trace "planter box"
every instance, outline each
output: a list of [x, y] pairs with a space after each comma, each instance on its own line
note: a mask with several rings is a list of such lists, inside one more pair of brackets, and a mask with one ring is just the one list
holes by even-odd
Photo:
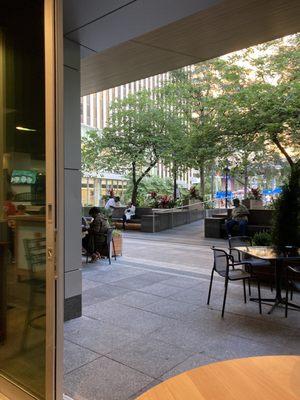
[[119, 236], [114, 236], [113, 238], [115, 250], [115, 253], [112, 245], [112, 256], [122, 256], [122, 254], [123, 240], [122, 235], [117, 235]]
[[245, 200], [242, 200], [242, 204], [246, 206], [249, 210], [252, 209], [264, 209], [262, 200], [247, 199], [243, 199]]

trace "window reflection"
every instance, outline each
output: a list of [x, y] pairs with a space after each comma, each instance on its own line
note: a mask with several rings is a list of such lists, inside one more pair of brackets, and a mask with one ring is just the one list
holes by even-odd
[[1, 3], [2, 7], [0, 19], [0, 201], [0, 374], [43, 400], [45, 392], [45, 296], [46, 288], [45, 273], [46, 251], [45, 212], [45, 144], [44, 111], [44, 59], [43, 2], [35, 0], [13, 2], [5, 1]]

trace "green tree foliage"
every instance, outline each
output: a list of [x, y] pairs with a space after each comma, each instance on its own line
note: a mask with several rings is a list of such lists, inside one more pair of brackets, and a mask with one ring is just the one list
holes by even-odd
[[95, 171], [118, 171], [131, 176], [132, 182], [132, 193], [131, 200], [135, 204], [137, 200], [138, 190], [140, 183], [149, 173], [156, 164], [166, 150], [168, 143], [167, 134], [171, 121], [164, 109], [149, 91], [144, 90], [139, 92], [124, 99], [116, 100], [112, 105], [110, 111], [110, 117], [108, 123], [101, 136], [97, 136], [94, 132], [90, 132], [83, 141], [84, 155], [90, 152], [84, 163]]
[[179, 174], [185, 172], [189, 166], [188, 153], [188, 149], [190, 138], [190, 130], [188, 122], [186, 110], [189, 91], [189, 81], [184, 70], [178, 70], [171, 73], [169, 81], [165, 82], [162, 88], [158, 90], [157, 94], [160, 102], [165, 109], [168, 116], [168, 145], [162, 156], [162, 161], [169, 169], [173, 178], [173, 198], [176, 199], [177, 195], [177, 181]]
[[[168, 178], [164, 179], [157, 176], [150, 176], [144, 178], [141, 182], [139, 186], [138, 194], [137, 199], [137, 203], [140, 205], [148, 205], [150, 198], [150, 193], [155, 192], [158, 196], [167, 195], [172, 195], [173, 191], [173, 187], [172, 180]], [[131, 200], [131, 198], [133, 187], [132, 180], [130, 179], [126, 187], [125, 198], [126, 201]]]
[[299, 161], [292, 166], [289, 182], [284, 187], [282, 192], [279, 198], [275, 204], [275, 215], [272, 232], [273, 242], [278, 248], [279, 250], [283, 250], [285, 246], [291, 246], [300, 247], [300, 163]]
[[[291, 167], [299, 159], [300, 145], [300, 122], [299, 118], [300, 100], [300, 74], [299, 70], [300, 54], [299, 35], [288, 39], [283, 39], [248, 50], [240, 55], [241, 59], [249, 66], [249, 77], [246, 83], [239, 90], [219, 96], [217, 100], [219, 111], [216, 123], [219, 132], [228, 143], [240, 141], [244, 147], [250, 143], [257, 143], [261, 150], [277, 151], [284, 157]], [[260, 50], [261, 56], [256, 55]]]

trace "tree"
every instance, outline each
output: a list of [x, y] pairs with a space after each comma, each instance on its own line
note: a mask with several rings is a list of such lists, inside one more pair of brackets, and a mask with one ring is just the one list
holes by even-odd
[[[218, 102], [215, 100], [220, 96], [225, 94], [235, 93], [244, 83], [246, 74], [244, 69], [235, 63], [233, 59], [224, 60], [219, 58], [195, 65], [192, 70], [190, 75], [187, 74], [183, 77], [185, 81], [184, 90], [184, 99], [182, 102], [183, 112], [186, 116], [190, 134], [189, 140], [187, 143], [185, 156], [189, 167], [199, 170], [200, 186], [200, 194], [204, 199], [205, 193], [205, 176], [207, 172], [210, 177], [213, 177], [218, 160], [226, 159], [231, 150], [227, 144], [220, 140], [219, 131], [215, 127], [215, 119], [218, 112]], [[210, 187], [212, 196], [214, 187], [213, 178]]]
[[[300, 146], [300, 122], [299, 118], [300, 100], [300, 85], [299, 81], [300, 75], [299, 68], [300, 56], [299, 35], [288, 39], [269, 43], [257, 48], [256, 51], [265, 50], [260, 57], [254, 57], [252, 52], [248, 50], [244, 61], [253, 67], [252, 76], [239, 91], [223, 94], [217, 99], [219, 111], [217, 125], [219, 131], [226, 141], [233, 137], [235, 141], [242, 136], [245, 143], [260, 141], [261, 147], [272, 151], [277, 150], [287, 161], [291, 168], [299, 158]], [[267, 48], [273, 52], [266, 52]]]
[[187, 148], [189, 140], [189, 128], [184, 110], [184, 103], [186, 102], [188, 86], [185, 72], [181, 69], [170, 73], [170, 78], [157, 93], [157, 98], [164, 109], [168, 116], [168, 144], [161, 156], [163, 163], [170, 169], [173, 179], [173, 197], [175, 201], [177, 197], [177, 182], [178, 176], [181, 172], [185, 172], [188, 166], [187, 153]]
[[117, 171], [129, 175], [132, 181], [132, 190], [131, 201], [136, 204], [139, 185], [157, 163], [165, 149], [167, 145], [166, 135], [168, 122], [164, 111], [152, 97], [149, 91], [144, 90], [131, 95], [124, 99], [120, 99], [114, 102], [111, 107], [108, 125], [100, 136], [91, 131], [83, 142], [84, 149], [83, 154], [89, 154], [84, 163], [89, 168], [95, 171]]

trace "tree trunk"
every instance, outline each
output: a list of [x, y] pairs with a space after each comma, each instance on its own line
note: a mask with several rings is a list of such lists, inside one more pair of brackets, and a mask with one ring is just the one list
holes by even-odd
[[136, 185], [133, 185], [132, 195], [131, 198], [131, 202], [136, 206], [137, 201], [138, 189], [138, 185], [134, 184]]
[[248, 198], [247, 197], [248, 189], [248, 183], [249, 179], [248, 172], [248, 168], [246, 164], [244, 172], [244, 199]]
[[293, 168], [295, 163], [294, 162], [293, 160], [286, 150], [282, 145], [279, 140], [277, 135], [276, 134], [272, 136], [272, 140], [273, 142], [284, 156], [288, 162], [291, 167], [292, 168]]
[[175, 163], [173, 166], [173, 197], [175, 201], [177, 198], [177, 168]]
[[205, 190], [205, 183], [204, 168], [203, 164], [202, 164], [199, 169], [200, 185], [200, 195], [203, 199], [204, 202]]
[[212, 168], [211, 173], [211, 182], [210, 186], [211, 198], [213, 201], [214, 197], [214, 193], [215, 177], [215, 173], [214, 168]]
[[136, 163], [134, 162], [132, 162], [132, 180], [133, 186], [131, 198], [131, 202], [136, 206], [138, 190], [138, 184], [136, 178]]
[[86, 199], [87, 203], [87, 206], [91, 205], [90, 204], [90, 190], [89, 181], [89, 177], [87, 177], [86, 182], [87, 182], [86, 185], [87, 201]]

